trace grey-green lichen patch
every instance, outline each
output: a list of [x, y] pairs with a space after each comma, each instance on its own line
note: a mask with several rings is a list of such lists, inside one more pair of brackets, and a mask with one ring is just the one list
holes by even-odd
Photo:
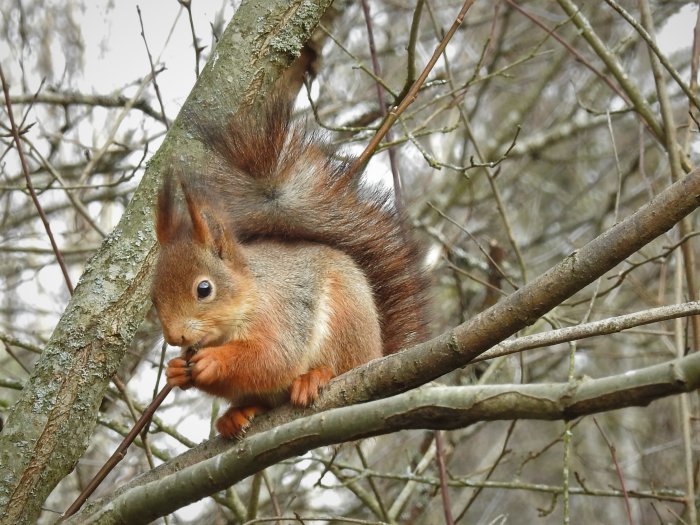
[[282, 55], [282, 57], [274, 57], [278, 60], [282, 59], [285, 62], [293, 60], [299, 56], [304, 43], [318, 23], [319, 7], [310, 1], [304, 0], [294, 15], [292, 23], [284, 26], [282, 31], [270, 41], [270, 45], [276, 54]]
[[297, 58], [300, 54], [301, 46], [303, 42], [293, 36], [281, 35], [281, 36], [273, 39], [270, 44], [272, 49], [277, 53], [286, 55], [292, 59]]
[[[327, 6], [320, 7], [314, 3], [308, 0], [304, 0], [296, 15], [297, 24], [299, 25], [307, 36], [310, 34], [317, 25], [319, 20], [319, 9], [324, 10]], [[329, 5], [332, 2], [328, 2]]]
[[60, 383], [56, 378], [52, 381], [44, 382], [34, 382], [38, 385], [34, 390], [34, 395], [31, 401], [30, 409], [33, 414], [43, 415], [52, 409], [55, 405], [57, 393], [59, 389]]
[[133, 242], [135, 246], [140, 247], [143, 242], [147, 241], [152, 242], [153, 238], [152, 236], [152, 232], [151, 230], [151, 235], [147, 235], [143, 230], [138, 230], [136, 234], [135, 239]]

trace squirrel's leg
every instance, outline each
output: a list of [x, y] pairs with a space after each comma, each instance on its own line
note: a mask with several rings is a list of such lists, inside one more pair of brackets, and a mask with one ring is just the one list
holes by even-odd
[[245, 428], [249, 426], [252, 420], [257, 414], [264, 413], [267, 409], [261, 406], [251, 406], [247, 407], [231, 407], [220, 417], [216, 420], [216, 427], [223, 438], [232, 438], [240, 434]]
[[292, 404], [299, 406], [308, 406], [318, 397], [320, 389], [328, 383], [335, 375], [333, 371], [327, 366], [323, 366], [311, 370], [295, 379], [290, 388], [290, 399]]
[[193, 386], [193, 381], [190, 368], [186, 359], [180, 358], [176, 358], [169, 361], [165, 374], [166, 374], [168, 384], [174, 387], [179, 387], [184, 390]]

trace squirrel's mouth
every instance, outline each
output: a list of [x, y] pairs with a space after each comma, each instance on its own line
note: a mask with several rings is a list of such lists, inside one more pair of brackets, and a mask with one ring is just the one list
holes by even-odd
[[228, 342], [225, 336], [213, 334], [207, 334], [194, 344], [189, 346], [188, 349], [192, 349], [196, 351], [208, 347], [221, 346]]

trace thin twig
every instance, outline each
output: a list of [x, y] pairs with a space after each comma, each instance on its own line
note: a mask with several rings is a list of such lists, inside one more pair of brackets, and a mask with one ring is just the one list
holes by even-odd
[[2, 85], [8, 117], [10, 123], [11, 131], [21, 163], [22, 169], [30, 195], [40, 217], [63, 275], [65, 282], [71, 296], [74, 290], [67, 268], [60, 250], [53, 236], [49, 222], [39, 202], [30, 177], [28, 164], [22, 148], [20, 133], [15, 123], [9, 92], [9, 87], [7, 83], [1, 65], [0, 68], [0, 78]]
[[[452, 476], [448, 483], [450, 487], [473, 488], [482, 488], [498, 490], [520, 490], [546, 494], [561, 494], [561, 486], [510, 480], [498, 480], [492, 481], [474, 480], [472, 475], [461, 477]], [[419, 475], [415, 473], [375, 471], [371, 470], [367, 471], [346, 463], [338, 464], [339, 469], [354, 471], [361, 475], [371, 475], [380, 479], [402, 481], [407, 483], [412, 482], [439, 488], [440, 480], [434, 477]], [[631, 489], [627, 493], [630, 498], [656, 500], [677, 503], [686, 503], [685, 494], [680, 490], [668, 488], [658, 489], [643, 491]], [[608, 488], [604, 489], [597, 489], [586, 486], [578, 479], [581, 488], [572, 487], [571, 494], [582, 496], [613, 498], [623, 497], [622, 493], [618, 490]], [[561, 442], [561, 435], [539, 451], [529, 457], [539, 457], [544, 452]], [[577, 418], [572, 426], [579, 424], [584, 418]], [[325, 464], [324, 460], [320, 458], [310, 458], [315, 460]], [[338, 488], [338, 485], [331, 485], [327, 488]]]
[[201, 53], [204, 47], [198, 45], [198, 39], [196, 35], [192, 13], [191, 8], [191, 0], [177, 0], [186, 10], [188, 14], [189, 23], [193, 41], [193, 46], [195, 53], [195, 72], [197, 79], [200, 74], [200, 67]]
[[615, 447], [608, 438], [598, 422], [596, 417], [594, 415], [593, 420], [607, 446], [611, 456], [620, 483], [621, 493], [622, 491], [626, 512], [630, 525], [634, 525], [629, 498], [625, 484], [624, 477], [617, 459]]
[[[412, 473], [401, 479], [407, 481], [401, 491], [396, 497], [389, 510], [390, 521], [396, 520], [411, 496], [423, 482], [417, 478], [431, 465], [434, 457], [437, 452], [436, 446], [433, 439]], [[381, 477], [386, 477], [384, 473], [379, 473]], [[439, 479], [435, 484], [439, 486]]]
[[437, 452], [436, 457], [439, 469], [440, 489], [445, 520], [445, 525], [454, 525], [454, 521], [451, 508], [452, 507], [447, 484], [448, 479], [445, 461], [445, 452], [442, 439], [441, 431], [437, 429], [434, 434]]
[[[116, 375], [111, 380], [119, 392], [129, 411], [129, 412], [135, 424], [138, 420], [138, 415], [135, 407], [122, 380]], [[143, 448], [148, 464], [151, 469], [155, 467], [153, 456], [148, 438], [147, 432], [143, 432], [141, 436]]]
[[658, 60], [664, 67], [682, 90], [688, 98], [689, 102], [700, 110], [700, 99], [695, 93], [692, 84], [690, 86], [684, 82], [676, 70], [657, 46], [655, 40], [653, 33], [640, 24], [619, 4], [614, 0], [605, 0], [610, 6], [622, 16], [637, 32], [642, 39], [646, 43], [649, 50]]
[[473, 363], [535, 348], [539, 348], [591, 337], [605, 335], [622, 331], [634, 327], [666, 320], [700, 314], [700, 301], [695, 301], [674, 305], [670, 305], [610, 318], [551, 331], [504, 341], [471, 361]]
[[347, 178], [351, 178], [365, 166], [369, 159], [386, 135], [388, 131], [398, 118], [406, 109], [417, 98], [418, 92], [454, 34], [462, 23], [467, 11], [473, 4], [476, 0], [465, 0], [461, 10], [450, 28], [436, 49], [428, 63], [421, 74], [413, 84], [406, 95], [397, 106], [393, 108], [388, 114], [382, 125], [360, 156], [355, 161], [351, 167], [344, 176]]
[[156, 410], [162, 403], [173, 388], [171, 385], [166, 385], [159, 393], [143, 413], [134, 426], [110, 458], [102, 467], [78, 497], [64, 513], [61, 518], [65, 518], [74, 514], [78, 511], [89, 497], [98, 487], [105, 478], [125, 456], [128, 448], [133, 442], [139, 434], [142, 429], [150, 420]]
[[38, 354], [42, 354], [42, 348], [25, 341], [16, 338], [10, 335], [0, 332], [0, 340], [7, 345], [15, 346], [34, 353]]
[[412, 20], [407, 48], [406, 80], [403, 88], [398, 97], [399, 101], [405, 97], [416, 78], [416, 67], [415, 63], [416, 45], [418, 38], [420, 24], [420, 20], [425, 0], [418, 0], [415, 7]]
[[[527, 268], [520, 248], [515, 239], [511, 222], [495, 179], [497, 174], [492, 171], [510, 152], [514, 148], [521, 128], [520, 124], [516, 124], [516, 133], [510, 145], [504, 155], [495, 162], [488, 161], [481, 148], [473, 131], [468, 115], [463, 106], [462, 101], [466, 92], [466, 85], [465, 92], [459, 96], [453, 95], [453, 103], [458, 105], [460, 117], [463, 122], [466, 135], [473, 144], [480, 162], [476, 163], [472, 156], [470, 160], [470, 168], [483, 167], [500, 215], [503, 221], [506, 233], [521, 272], [522, 282], [527, 283]], [[450, 70], [450, 63], [445, 55], [445, 68], [448, 74], [450, 85], [454, 88], [453, 77]], [[428, 8], [437, 34], [438, 26], [429, 3]], [[506, 278], [511, 285], [517, 289], [516, 285], [510, 280]], [[479, 67], [475, 68], [474, 75], [478, 75]], [[486, 46], [483, 51], [486, 52]], [[496, 143], [500, 143], [499, 139]]]
[[[664, 140], [664, 131], [661, 123], [657, 120], [655, 112], [637, 86], [625, 70], [617, 55], [608, 48], [603, 40], [595, 31], [590, 22], [583, 14], [580, 7], [571, 0], [556, 0], [570, 18], [578, 30], [593, 50], [608, 68], [626, 94], [642, 121], [656, 139], [663, 144]], [[684, 161], [684, 169], [689, 167]]]
[[[680, 420], [682, 437], [686, 492], [686, 507], [690, 524], [696, 524], [698, 519], [696, 504], [696, 488], [692, 445], [693, 445], [691, 422], [692, 414], [688, 394], [681, 394], [678, 399], [680, 412], [678, 416]], [[674, 343], [677, 357], [681, 358], [685, 355], [686, 349], [683, 322], [678, 318], [674, 324]], [[684, 258], [677, 254], [676, 259], [677, 263], [674, 278], [675, 298], [683, 297], [683, 284]]]
[[[698, 72], [700, 65], [700, 10], [698, 10], [696, 17], [696, 21], [693, 33], [693, 39], [690, 64], [690, 77], [689, 88], [692, 93], [696, 93], [698, 89]], [[700, 126], [692, 111], [692, 102], [689, 101], [688, 113], [689, 115], [689, 120], [685, 135], [684, 148], [687, 154], [691, 146], [693, 131], [689, 121], [696, 123], [696, 129], [700, 130]]]
[[145, 34], [145, 31], [143, 23], [142, 15], [139, 5], [136, 6], [141, 30], [141, 36], [143, 40], [147, 54], [151, 71], [152, 80], [156, 96], [159, 103], [163, 122], [164, 122], [166, 129], [169, 129], [169, 122], [166, 116], [164, 105], [157, 80], [157, 76], [153, 60]]
[[22, 368], [27, 375], [31, 375], [31, 370], [20, 360], [18, 356], [14, 353], [9, 345], [5, 344], [5, 352]]
[[[513, 420], [509, 425], [502, 447], [498, 456], [489, 469], [482, 481], [489, 481], [497, 467], [508, 452], [508, 444], [513, 434], [513, 432], [518, 420]], [[461, 520], [485, 487], [483, 485], [476, 488], [469, 500], [456, 519], [455, 523]]]
[[[380, 78], [382, 74], [376, 51], [373, 29], [369, 7], [368, 0], [361, 0], [362, 7], [367, 29], [368, 41], [373, 70], [376, 77]], [[393, 148], [388, 148], [387, 153], [388, 153], [393, 180], [395, 203], [397, 210], [403, 210], [402, 189], [402, 184], [396, 156], [396, 150]], [[376, 82], [377, 98], [382, 117], [385, 119], [387, 114], [386, 103], [382, 86], [379, 82]], [[391, 132], [389, 129], [386, 134], [387, 141], [391, 141]]]
[[625, 94], [609, 77], [605, 75], [599, 70], [570, 44], [556, 33], [554, 29], [549, 28], [545, 24], [532, 14], [525, 10], [512, 0], [505, 0], [509, 5], [545, 31], [564, 47], [575, 57], [575, 59], [586, 67], [602, 80], [624, 101], [629, 104], [631, 103]]
[[257, 516], [259, 505], [259, 500], [262, 487], [262, 472], [258, 471], [253, 477], [249, 494], [246, 520], [249, 521], [254, 520]]
[[66, 196], [75, 209], [98, 234], [102, 237], [106, 237], [108, 235], [91, 216], [89, 212], [83, 203], [71, 190], [77, 188], [71, 188], [58, 170], [45, 158], [34, 144], [25, 137], [22, 139], [29, 145], [30, 153], [35, 160], [41, 163], [44, 167], [62, 187]]
[[[675, 121], [668, 91], [662, 69], [652, 46], [649, 41], [653, 44], [656, 37], [650, 8], [646, 0], [639, 0], [642, 22], [648, 34], [649, 39], [648, 43], [649, 57], [657, 91], [664, 129], [664, 144], [669, 160], [672, 182], [676, 181], [683, 177], [681, 151], [677, 136]], [[696, 276], [696, 268], [695, 255], [692, 241], [682, 244], [681, 250], [686, 270], [685, 275], [688, 297], [692, 300], [698, 300]], [[700, 342], [700, 317], [696, 316], [690, 319], [693, 330], [693, 342], [692, 346], [696, 351]], [[685, 217], [678, 225], [682, 237], [686, 236], [692, 229], [691, 222]]]
[[111, 127], [107, 133], [107, 137], [103, 144], [90, 159], [82, 171], [78, 179], [81, 183], [85, 183], [91, 175], [98, 163], [108, 151], [110, 145], [114, 142], [116, 133], [124, 120], [136, 101], [139, 100], [146, 87], [152, 79], [154, 74], [150, 73], [141, 80], [135, 93], [124, 106], [115, 119]]
[[267, 489], [272, 507], [276, 515], [282, 515], [282, 511], [277, 498], [274, 486], [268, 475], [268, 471], [264, 469], [263, 474], [263, 478], [266, 488]]
[[487, 259], [493, 269], [495, 269], [501, 276], [504, 279], [512, 286], [515, 291], [519, 288], [502, 269], [498, 263], [492, 258], [490, 254], [467, 228], [461, 225], [432, 204], [433, 203], [428, 202], [428, 206], [431, 208], [443, 218], [451, 223], [469, 236], [472, 241], [476, 244], [478, 248]]
[[[383, 520], [389, 521], [388, 513], [379, 489], [372, 476], [367, 476], [367, 480], [377, 501], [377, 504], [381, 512]], [[361, 463], [365, 469], [369, 468], [368, 462], [362, 450], [360, 442], [354, 446], [357, 453]]]
[[[53, 91], [32, 95], [19, 94], [10, 96], [12, 104], [23, 104], [33, 102], [42, 104], [62, 106], [77, 105], [109, 107], [122, 107], [129, 103], [132, 104], [132, 108], [138, 110], [151, 117], [161, 122], [163, 118], [161, 114], [149, 105], [147, 99], [141, 99], [131, 102], [128, 98], [122, 95], [110, 95], [90, 94], [68, 91]], [[161, 67], [157, 73], [163, 70]]]

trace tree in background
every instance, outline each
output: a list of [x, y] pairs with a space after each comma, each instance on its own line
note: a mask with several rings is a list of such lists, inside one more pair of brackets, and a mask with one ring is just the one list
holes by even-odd
[[[298, 112], [322, 128], [349, 153], [360, 154], [395, 107], [409, 101], [368, 165], [368, 177], [398, 187], [399, 201], [430, 248], [430, 270], [434, 277], [434, 339], [332, 382], [312, 415], [283, 408], [257, 420], [244, 441], [193, 443], [193, 425], [208, 425], [210, 400], [190, 391], [172, 394], [158, 412], [148, 434], [110, 476], [93, 503], [71, 519], [75, 523], [147, 522], [208, 496], [191, 511], [180, 511], [169, 522], [243, 522], [282, 516], [306, 520], [339, 518], [364, 523], [560, 523], [696, 523], [696, 397], [691, 391], [700, 386], [700, 362], [695, 354], [700, 328], [695, 252], [700, 184], [696, 171], [698, 29], [692, 30], [698, 10], [691, 2], [607, 2], [593, 6], [570, 2], [465, 2], [427, 0], [409, 3], [385, 1], [352, 3], [243, 2], [224, 32], [225, 5], [211, 15], [211, 36], [198, 29], [206, 17], [197, 3], [183, 2], [162, 8], [188, 36], [188, 77], [164, 81], [175, 64], [159, 61], [148, 27], [164, 23], [134, 14], [132, 39], [139, 39], [148, 73], [134, 81], [112, 71], [121, 88], [110, 94], [79, 88], [85, 55], [80, 5], [53, 7], [25, 1], [3, 10], [2, 32], [8, 52], [1, 61], [18, 136], [8, 118], [3, 120], [1, 273], [3, 290], [0, 408], [5, 427], [0, 435], [0, 523], [29, 523], [54, 521], [87, 483], [162, 382], [158, 332], [148, 298], [149, 273], [155, 251], [150, 212], [162, 164], [177, 153], [202, 164], [204, 153], [189, 133], [192, 111], [222, 120], [240, 103], [264, 94], [280, 75], [299, 95]], [[178, 115], [166, 95], [177, 84], [192, 88]], [[448, 43], [425, 79], [415, 82], [442, 41]], [[681, 44], [675, 51], [660, 45], [670, 30]], [[669, 25], [690, 20], [683, 32]], [[27, 163], [19, 163], [17, 141]]]

